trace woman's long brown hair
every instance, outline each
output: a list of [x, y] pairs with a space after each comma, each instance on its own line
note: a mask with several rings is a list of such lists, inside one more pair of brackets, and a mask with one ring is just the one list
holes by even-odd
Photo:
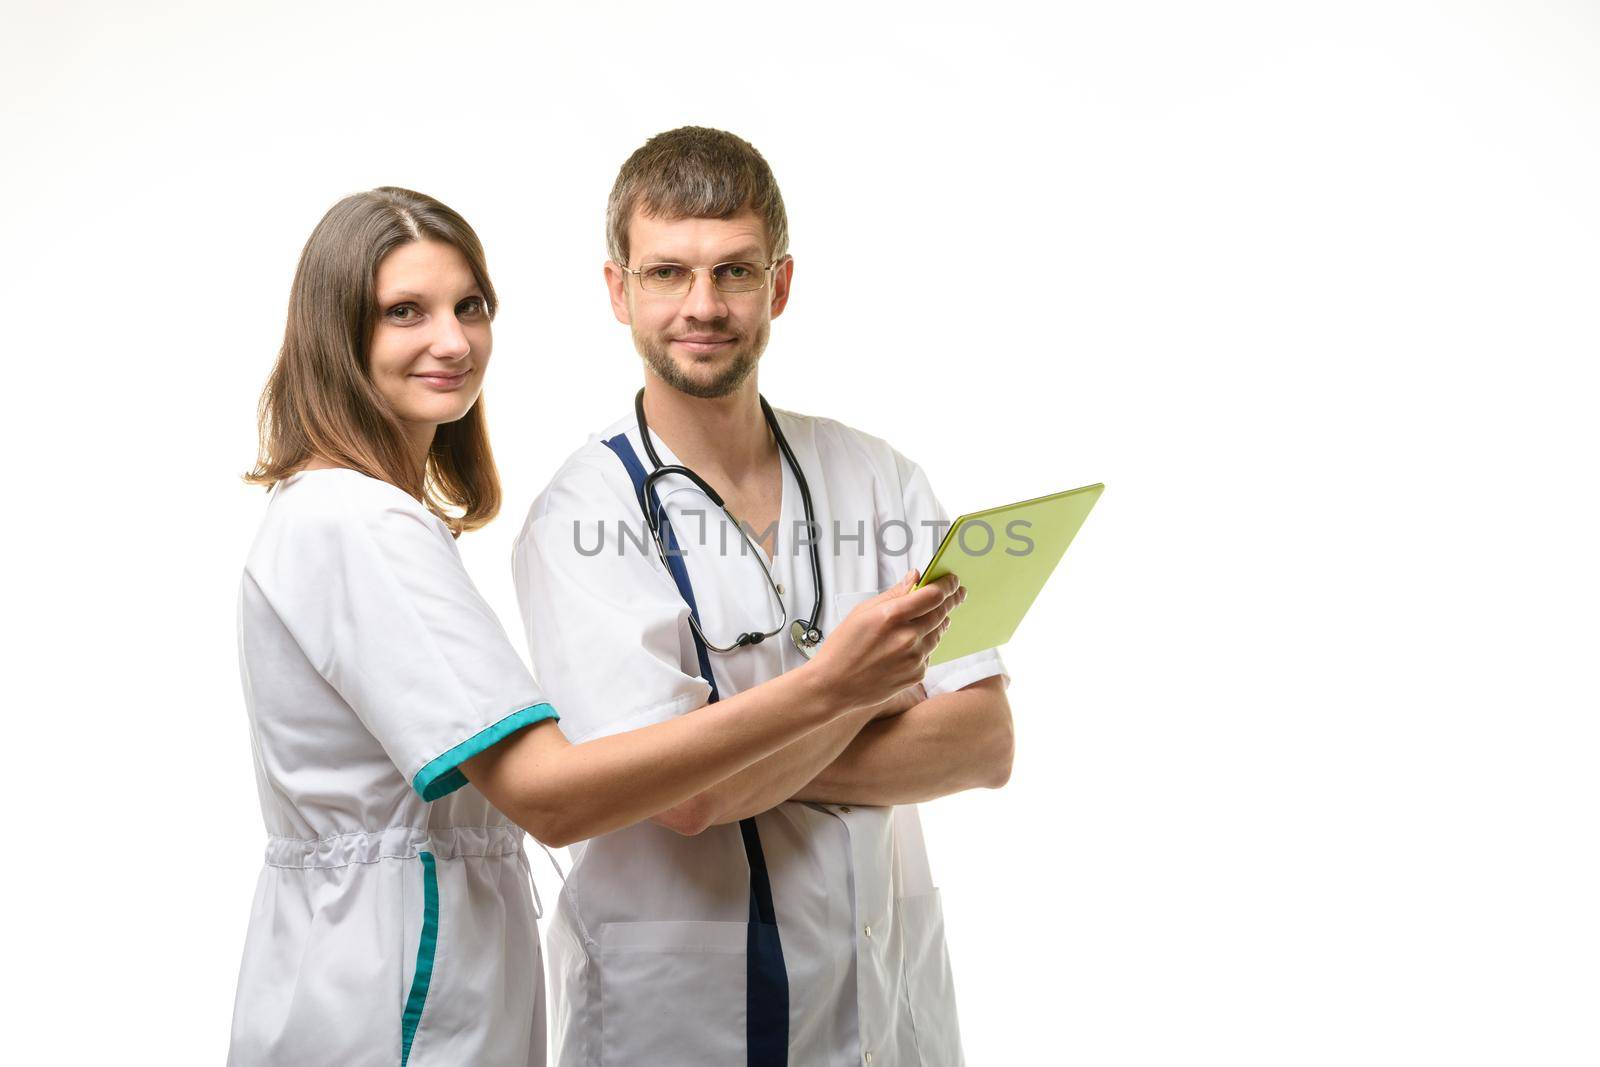
[[284, 341], [259, 403], [259, 451], [256, 465], [244, 479], [271, 488], [319, 457], [399, 486], [441, 517], [455, 534], [489, 523], [500, 507], [500, 486], [487, 434], [482, 397], [459, 421], [439, 425], [422, 473], [416, 471], [399, 418], [370, 380], [367, 355], [378, 315], [376, 278], [379, 262], [397, 246], [433, 239], [454, 246], [466, 259], [492, 318], [498, 307], [479, 238], [460, 215], [430, 196], [395, 187], [383, 187], [344, 198], [326, 213], [304, 246], [291, 289]]

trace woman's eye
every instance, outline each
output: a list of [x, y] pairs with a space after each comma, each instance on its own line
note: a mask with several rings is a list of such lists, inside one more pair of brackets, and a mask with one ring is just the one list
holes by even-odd
[[397, 322], [409, 322], [414, 320], [417, 316], [417, 312], [415, 308], [409, 305], [400, 305], [389, 310], [387, 314], [389, 318]]
[[480, 297], [471, 297], [461, 302], [457, 307], [457, 316], [477, 316], [486, 312], [486, 301]]

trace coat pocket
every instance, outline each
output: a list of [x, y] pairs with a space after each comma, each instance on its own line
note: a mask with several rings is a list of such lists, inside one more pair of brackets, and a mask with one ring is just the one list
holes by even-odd
[[940, 893], [936, 889], [898, 900], [898, 911], [903, 930], [906, 989], [922, 1067], [960, 1067], [964, 1063], [956, 1012], [951, 967], [946, 945]]
[[881, 590], [873, 589], [868, 589], [856, 592], [845, 592], [835, 593], [832, 598], [832, 618], [829, 622], [829, 628], [836, 626], [859, 604], [878, 595]]
[[746, 1061], [746, 988], [747, 924], [730, 922], [678, 921], [604, 924], [600, 929], [601, 1067], [725, 1067], [743, 1067]]

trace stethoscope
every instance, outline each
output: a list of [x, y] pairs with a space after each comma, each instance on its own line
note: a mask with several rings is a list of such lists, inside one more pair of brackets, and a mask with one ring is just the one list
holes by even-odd
[[[730, 646], [719, 646], [712, 643], [701, 628], [694, 611], [690, 611], [690, 623], [702, 643], [711, 651], [726, 653], [757, 644], [782, 631], [789, 617], [783, 599], [764, 561], [764, 553], [754, 544], [745, 528], [728, 510], [719, 494], [695, 472], [683, 465], [663, 465], [651, 440], [644, 409], [644, 389], [640, 389], [635, 400], [636, 419], [642, 442], [653, 467], [645, 476], [640, 495], [640, 503], [663, 565], [671, 571], [667, 548], [662, 539], [657, 508], [652, 508], [653, 488], [658, 479], [671, 475], [679, 475], [688, 479], [717, 506], [740, 533], [759, 566], [777, 605], [780, 618], [776, 627], [767, 631], [743, 632]], [[815, 602], [809, 617], [793, 622], [789, 629], [792, 640], [801, 653], [809, 658], [813, 655], [823, 636], [818, 626], [822, 603], [821, 560], [811, 498], [805, 477], [767, 401], [761, 396], [760, 403], [764, 417], [800, 490], [807, 526]]]

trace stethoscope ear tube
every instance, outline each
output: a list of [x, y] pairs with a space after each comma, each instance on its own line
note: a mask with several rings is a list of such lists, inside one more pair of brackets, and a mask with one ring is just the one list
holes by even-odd
[[[679, 465], [659, 466], [647, 474], [644, 483], [645, 498], [648, 500], [656, 482], [662, 478], [674, 475], [682, 476], [690, 480], [698, 489], [709, 497], [716, 507], [726, 510], [724, 501], [709, 484], [689, 468]], [[647, 519], [653, 520], [654, 511], [646, 505], [645, 510]]]

